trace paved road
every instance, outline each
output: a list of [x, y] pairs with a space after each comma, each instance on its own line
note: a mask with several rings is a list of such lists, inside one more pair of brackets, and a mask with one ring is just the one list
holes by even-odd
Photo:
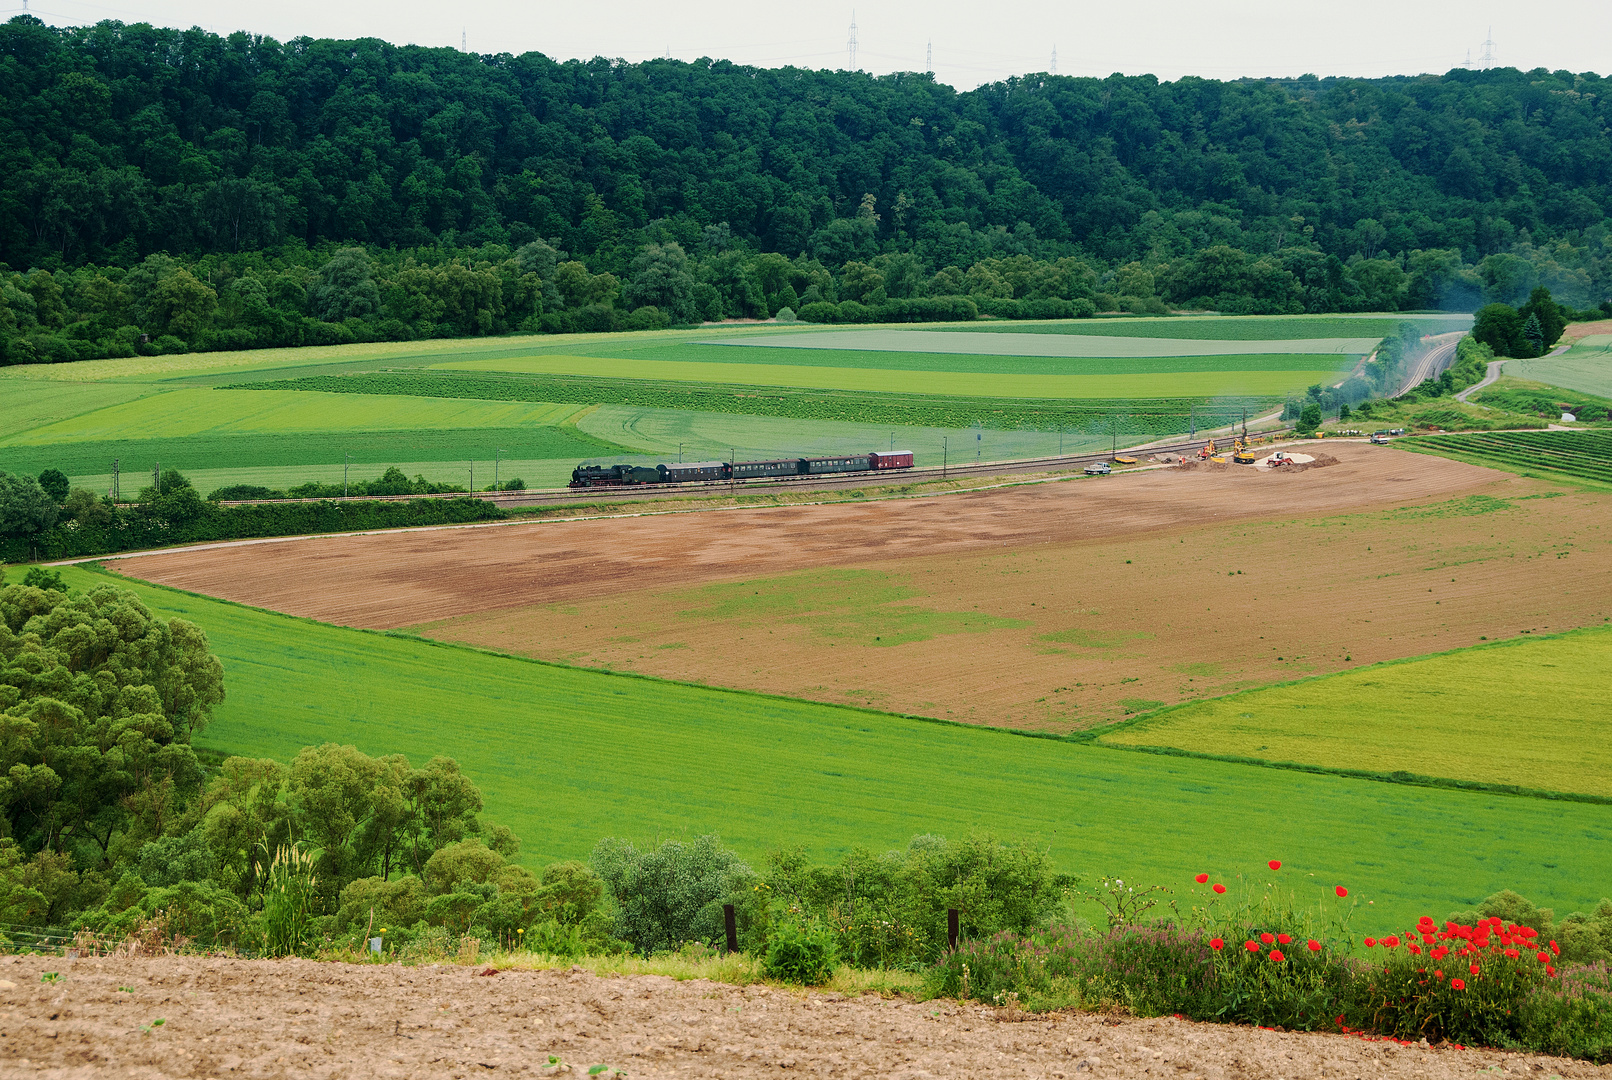
[[1436, 346], [1424, 353], [1407, 372], [1406, 379], [1393, 396], [1403, 395], [1426, 380], [1436, 378], [1454, 363], [1457, 346], [1462, 335], [1453, 335], [1453, 340]]
[[1496, 359], [1488, 364], [1485, 377], [1479, 382], [1455, 395], [1457, 401], [1467, 402], [1470, 396], [1476, 392], [1483, 389], [1496, 382], [1500, 377], [1505, 361]]

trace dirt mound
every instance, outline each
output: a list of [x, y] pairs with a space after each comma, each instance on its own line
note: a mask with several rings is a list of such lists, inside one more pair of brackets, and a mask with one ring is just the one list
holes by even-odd
[[599, 978], [581, 970], [503, 971], [486, 978], [478, 967], [408, 967], [194, 958], [27, 959], [0, 961], [0, 1075], [94, 1077], [351, 1077], [584, 1076], [601, 1064], [633, 1077], [701, 1076], [1090, 1077], [1469, 1077], [1482, 1073], [1588, 1078], [1606, 1075], [1590, 1064], [1535, 1055], [1414, 1046], [1164, 1019], [1134, 1020], [1079, 1014], [1040, 1016], [944, 1001], [922, 1003], [641, 976]]

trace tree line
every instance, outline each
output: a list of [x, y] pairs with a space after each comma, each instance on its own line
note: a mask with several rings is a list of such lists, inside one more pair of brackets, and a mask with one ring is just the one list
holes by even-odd
[[823, 321], [1162, 310], [1165, 305], [1250, 313], [1451, 308], [1520, 303], [1539, 285], [1578, 309], [1598, 307], [1612, 291], [1608, 214], [1612, 207], [1612, 112], [1600, 75], [1499, 69], [1371, 80], [1021, 77], [962, 94], [927, 75], [760, 69], [720, 61], [556, 62], [539, 54], [481, 56], [376, 41], [276, 40], [114, 23], [56, 29], [23, 15], [0, 27], [0, 158], [11, 181], [0, 192], [0, 335], [9, 362], [166, 351], [528, 331], [619, 329], [789, 313]]

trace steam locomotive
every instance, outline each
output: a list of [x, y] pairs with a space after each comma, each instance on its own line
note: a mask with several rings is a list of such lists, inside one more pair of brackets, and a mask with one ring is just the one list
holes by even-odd
[[654, 466], [616, 465], [579, 465], [573, 472], [570, 488], [612, 487], [778, 477], [790, 477], [906, 469], [913, 467], [914, 457], [912, 451], [890, 451], [830, 457], [781, 459], [764, 461], [734, 462], [711, 461], [684, 463], [662, 463]]

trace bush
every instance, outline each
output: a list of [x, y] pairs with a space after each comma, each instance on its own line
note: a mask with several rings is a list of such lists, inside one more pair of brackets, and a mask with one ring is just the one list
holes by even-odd
[[774, 316], [774, 321], [781, 323], [793, 323], [797, 321], [797, 316], [793, 309], [786, 305], [778, 310]]
[[763, 960], [763, 971], [768, 977], [795, 984], [817, 986], [827, 982], [835, 970], [838, 954], [837, 934], [817, 920], [795, 912], [788, 912], [773, 921]]
[[713, 945], [725, 939], [723, 903], [743, 904], [752, 894], [753, 873], [735, 854], [720, 847], [716, 836], [702, 836], [686, 843], [670, 840], [644, 850], [614, 837], [599, 841], [589, 861], [611, 892], [616, 904], [615, 934], [643, 955], [675, 949], [690, 941]]
[[823, 301], [819, 301], [806, 304], [799, 310], [798, 317], [801, 321], [813, 323], [830, 323], [838, 321], [838, 307], [834, 304]]

